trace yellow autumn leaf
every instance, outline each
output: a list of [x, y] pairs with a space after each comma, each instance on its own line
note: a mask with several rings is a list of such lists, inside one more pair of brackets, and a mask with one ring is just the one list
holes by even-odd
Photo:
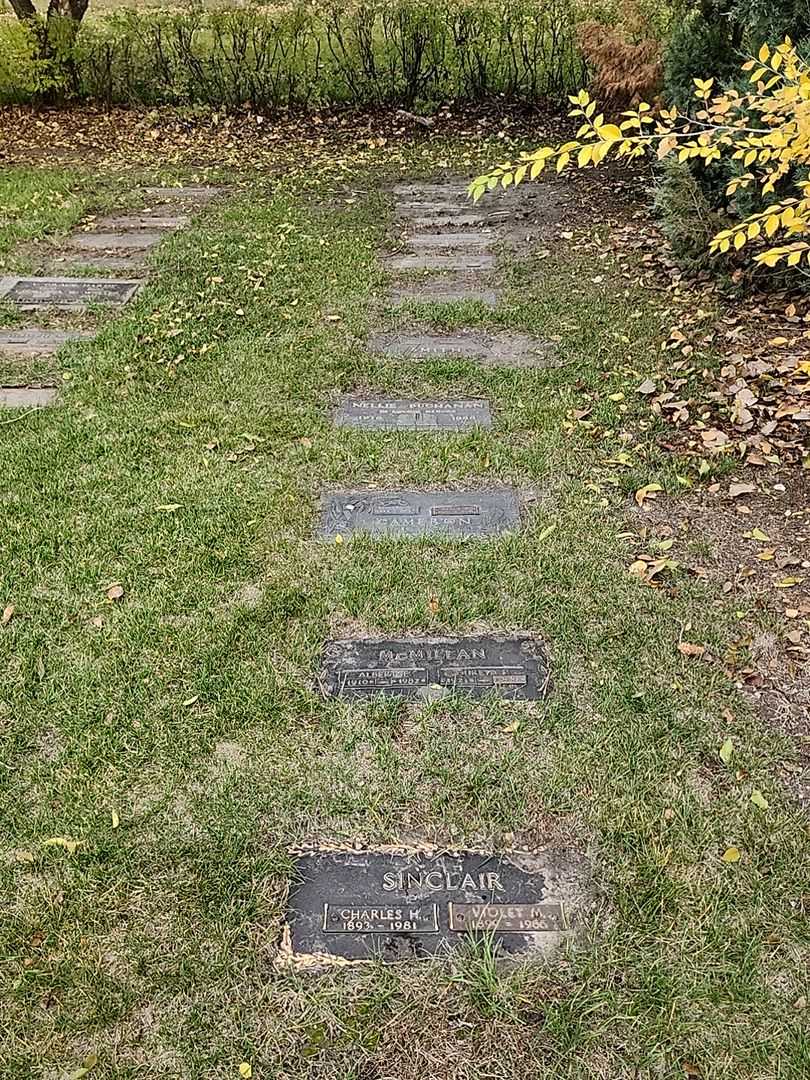
[[252, 1068], [249, 1062], [241, 1062], [238, 1069], [240, 1077], [244, 1080], [249, 1080], [252, 1076]]
[[54, 836], [43, 841], [43, 846], [50, 847], [60, 847], [68, 851], [69, 854], [74, 855], [77, 849], [83, 842], [82, 840], [77, 840], [61, 836]]
[[600, 139], [607, 141], [614, 141], [622, 138], [622, 133], [619, 127], [614, 124], [604, 124], [595, 128]]
[[736, 846], [732, 846], [727, 848], [722, 857], [722, 861], [729, 863], [735, 863], [739, 862], [741, 858], [741, 854], [739, 850]]
[[638, 506], [643, 506], [645, 500], [649, 498], [654, 498], [659, 492], [663, 491], [662, 485], [655, 483], [651, 483], [637, 490], [634, 497]]

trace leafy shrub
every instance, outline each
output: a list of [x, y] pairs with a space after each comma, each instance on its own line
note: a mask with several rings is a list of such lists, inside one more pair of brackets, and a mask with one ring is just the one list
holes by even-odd
[[688, 163], [668, 160], [662, 164], [655, 196], [655, 207], [660, 217], [662, 230], [667, 239], [675, 261], [689, 272], [698, 272], [711, 266], [710, 244], [713, 236], [728, 224], [728, 219], [716, 211], [693, 169]]
[[[347, 104], [409, 107], [450, 100], [474, 100], [493, 95], [529, 99], [567, 92], [581, 80], [584, 67], [575, 41], [574, 0], [361, 0], [348, 6], [336, 0], [300, 1], [288, 7], [200, 9], [177, 11], [117, 12], [84, 22], [74, 45], [68, 90], [75, 98], [113, 104], [202, 104], [215, 107], [248, 105], [265, 113], [280, 108]], [[0, 100], [19, 100], [26, 84], [13, 72], [0, 78]], [[0, 52], [10, 28], [0, 19]]]
[[738, 50], [740, 45], [738, 28], [725, 19], [710, 22], [700, 10], [688, 14], [674, 26], [666, 46], [664, 56], [664, 96], [668, 101], [684, 112], [694, 103], [694, 77], [705, 79], [713, 76], [720, 82], [728, 81], [739, 64]]
[[712, 79], [694, 78], [698, 107], [694, 120], [675, 109], [654, 111], [646, 102], [624, 113], [621, 123], [607, 123], [585, 89], [570, 99], [575, 107], [571, 114], [582, 121], [575, 137], [559, 146], [547, 146], [523, 155], [518, 163], [499, 166], [474, 181], [470, 190], [476, 199], [499, 184], [505, 188], [536, 177], [552, 161], [560, 173], [574, 163], [579, 167], [598, 166], [611, 154], [632, 159], [651, 152], [660, 160], [668, 158], [710, 166], [717, 162], [731, 162], [736, 172], [727, 183], [725, 195], [729, 198], [756, 191], [769, 205], [716, 232], [709, 242], [710, 252], [724, 254], [753, 248], [752, 261], [759, 266], [797, 268], [806, 276], [810, 265], [810, 180], [806, 179], [810, 156], [810, 114], [805, 106], [810, 94], [810, 67], [787, 38], [776, 50], [762, 44], [757, 56], [741, 65], [748, 78], [746, 91], [714, 92]]

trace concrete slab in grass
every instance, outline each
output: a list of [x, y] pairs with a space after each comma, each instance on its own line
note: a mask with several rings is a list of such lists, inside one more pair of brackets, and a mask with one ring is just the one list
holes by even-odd
[[425, 331], [387, 332], [372, 335], [368, 342], [369, 351], [392, 358], [423, 359], [456, 357], [474, 360], [486, 366], [527, 367], [542, 367], [553, 366], [554, 358], [551, 343], [524, 333], [506, 331], [486, 331], [462, 330], [451, 333]]
[[427, 253], [393, 255], [382, 258], [387, 269], [402, 272], [410, 272], [422, 270], [473, 271], [495, 269], [497, 257], [488, 253], [461, 252], [445, 253]]
[[56, 387], [0, 387], [0, 407], [22, 409], [34, 409], [53, 405], [57, 397], [58, 391]]
[[63, 331], [34, 328], [23, 328], [14, 330], [0, 330], [0, 354], [11, 356], [29, 357], [51, 355], [68, 342], [78, 340], [91, 339], [94, 335], [92, 331], [69, 330]]
[[73, 235], [67, 240], [67, 246], [72, 249], [95, 252], [134, 251], [144, 251], [153, 248], [164, 238], [164, 234], [159, 231], [138, 230], [127, 232], [116, 231], [112, 232], [80, 232]]
[[493, 288], [488, 288], [463, 279], [455, 282], [441, 279], [430, 279], [413, 285], [397, 285], [390, 290], [389, 298], [392, 304], [399, 305], [407, 302], [444, 304], [469, 301], [480, 303], [493, 309], [498, 303], [498, 292]]

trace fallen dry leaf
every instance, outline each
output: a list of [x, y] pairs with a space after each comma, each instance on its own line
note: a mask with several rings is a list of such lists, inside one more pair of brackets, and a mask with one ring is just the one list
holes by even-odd
[[113, 602], [117, 601], [123, 598], [124, 594], [124, 589], [120, 584], [115, 583], [106, 588], [106, 595], [109, 600]]
[[0, 618], [0, 626], [4, 626], [8, 625], [16, 610], [15, 604], [8, 604], [3, 610], [2, 615]]
[[687, 642], [680, 642], [678, 645], [678, 650], [682, 655], [690, 657], [700, 657], [704, 655], [705, 651], [705, 646]]

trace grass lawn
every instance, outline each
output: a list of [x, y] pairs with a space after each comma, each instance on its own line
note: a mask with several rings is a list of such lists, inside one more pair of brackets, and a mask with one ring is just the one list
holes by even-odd
[[[411, 319], [508, 327], [559, 339], [560, 368], [507, 371], [444, 360], [411, 364], [372, 359], [362, 346], [368, 330], [407, 323], [384, 312], [385, 276], [377, 259], [389, 227], [390, 203], [383, 164], [348, 179], [262, 181], [209, 211], [158, 249], [149, 286], [119, 317], [98, 319], [99, 337], [64, 350], [57, 367], [70, 375], [60, 409], [0, 417], [0, 608], [16, 607], [0, 634], [2, 880], [0, 1070], [4, 1078], [62, 1078], [89, 1066], [91, 1079], [234, 1078], [245, 1061], [257, 1077], [343, 1080], [636, 1078], [797, 1079], [809, 1074], [807, 825], [776, 775], [787, 745], [750, 713], [719, 664], [682, 655], [678, 642], [700, 642], [716, 657], [738, 636], [741, 614], [710, 583], [676, 572], [672, 589], [650, 589], [628, 574], [624, 493], [653, 480], [675, 491], [677, 466], [657, 451], [652, 430], [625, 470], [610, 467], [637, 384], [658, 364], [659, 302], [622, 277], [613, 259], [560, 244], [548, 258], [504, 259], [504, 307], [411, 311]], [[548, 964], [501, 972], [483, 950], [443, 963], [302, 975], [274, 967], [292, 846], [307, 841], [386, 843], [417, 837], [458, 847], [574, 846], [592, 861], [597, 913], [577, 949]], [[549, 644], [554, 692], [541, 706], [450, 699], [417, 710], [388, 702], [363, 708], [321, 698], [313, 683], [325, 638], [367, 632], [456, 633], [483, 630], [533, 630]], [[327, 486], [504, 484], [531, 494], [521, 533], [482, 543], [367, 541], [327, 544], [312, 539], [319, 494]], [[333, 429], [328, 411], [340, 394], [359, 387], [394, 395], [488, 397], [497, 416], [493, 430], [446, 436]], [[81, 174], [43, 169], [3, 173], [0, 201], [19, 200], [22, 222], [0, 234], [3, 245], [71, 225], [107, 197]], [[596, 446], [564, 426], [584, 387], [602, 390], [595, 417], [614, 434]], [[614, 471], [619, 483], [607, 500], [593, 478]], [[730, 735], [735, 755], [727, 767], [717, 752]], [[756, 788], [770, 803], [764, 811], [750, 801]]]

